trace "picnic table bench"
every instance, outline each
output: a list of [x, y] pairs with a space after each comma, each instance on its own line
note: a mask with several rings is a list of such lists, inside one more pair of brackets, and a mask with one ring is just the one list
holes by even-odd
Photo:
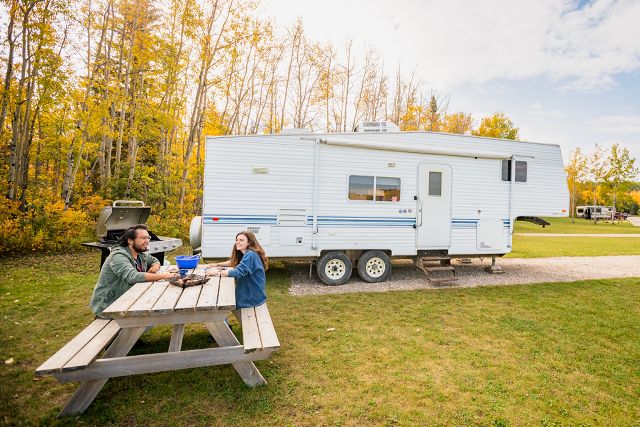
[[[96, 319], [38, 368], [35, 373], [40, 376], [50, 374], [61, 382], [80, 381], [81, 385], [62, 410], [59, 416], [81, 413], [86, 410], [109, 378], [132, 375], [225, 364], [232, 364], [245, 383], [252, 388], [267, 383], [252, 361], [267, 359], [280, 345], [266, 304], [251, 308], [235, 309], [235, 279], [226, 277], [213, 277], [204, 285], [182, 288], [171, 285], [165, 281], [139, 283], [134, 285], [123, 295], [103, 311], [102, 318]], [[158, 353], [126, 356], [148, 326], [174, 325], [167, 353]], [[186, 323], [203, 323], [214, 338], [219, 347], [181, 351], [184, 328]], [[243, 344], [239, 342], [224, 320], [231, 311], [238, 320], [242, 328]]]

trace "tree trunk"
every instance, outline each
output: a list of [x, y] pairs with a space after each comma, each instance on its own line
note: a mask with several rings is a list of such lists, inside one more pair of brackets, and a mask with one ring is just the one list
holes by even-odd
[[25, 135], [24, 122], [29, 119], [22, 113], [23, 105], [27, 103], [27, 95], [25, 91], [28, 75], [28, 69], [31, 65], [29, 52], [31, 39], [29, 31], [29, 16], [32, 9], [35, 4], [33, 4], [24, 10], [24, 15], [22, 21], [22, 56], [23, 60], [21, 66], [20, 77], [16, 94], [16, 104], [13, 116], [12, 125], [12, 133], [9, 151], [10, 151], [8, 186], [8, 190], [7, 197], [11, 200], [16, 200], [18, 191], [21, 186], [23, 157], [23, 147], [25, 142]]
[[8, 53], [7, 62], [7, 66], [1, 99], [0, 124], [0, 137], [2, 136], [4, 129], [4, 125], [7, 113], [7, 109], [10, 92], [11, 81], [13, 76], [13, 59], [15, 46], [15, 42], [13, 39], [13, 30], [15, 22], [15, 16], [18, 5], [17, 1], [13, 0], [11, 3], [9, 22], [7, 32]]
[[63, 186], [63, 190], [64, 208], [67, 209], [70, 204], [76, 177], [78, 172], [81, 161], [86, 143], [87, 138], [82, 138], [82, 142], [77, 156], [77, 161], [73, 155], [73, 150], [74, 142], [71, 146], [68, 155], [68, 163], [67, 172], [65, 175], [65, 185]]
[[301, 29], [301, 22], [297, 22], [294, 27], [292, 36], [291, 53], [287, 70], [287, 76], [285, 81], [284, 92], [281, 110], [280, 114], [279, 127], [278, 131], [281, 131], [284, 125], [284, 117], [288, 94], [289, 84], [291, 73], [293, 61], [296, 49], [298, 48], [299, 38], [299, 32]]
[[231, 16], [231, 9], [233, 2], [230, 2], [226, 11], [226, 16], [219, 31], [215, 44], [211, 47], [211, 40], [213, 24], [222, 12], [217, 14], [219, 6], [217, 0], [213, 7], [207, 26], [207, 35], [202, 48], [203, 50], [197, 89], [194, 104], [190, 121], [189, 132], [184, 158], [184, 165], [182, 173], [179, 200], [179, 204], [182, 211], [184, 208], [184, 203], [190, 160], [196, 141], [200, 138], [201, 134], [206, 106], [206, 92], [208, 76], [213, 58], [217, 53], [219, 48], [220, 43], [225, 32], [227, 23]]
[[[116, 144], [116, 148], [114, 170], [114, 175], [117, 180], [120, 175], [122, 148], [125, 118], [126, 102], [129, 95], [129, 87], [130, 73], [133, 53], [133, 49], [135, 41], [135, 28], [137, 15], [136, 14], [131, 32], [131, 38], [130, 43], [124, 78], [124, 86], [120, 112], [118, 138]], [[122, 57], [124, 54], [124, 44], [126, 37], [126, 28], [123, 23], [120, 54], [120, 62], [122, 61]]]
[[143, 73], [141, 71], [132, 84], [132, 96], [131, 109], [129, 115], [129, 135], [128, 140], [129, 170], [125, 193], [125, 198], [129, 198], [135, 173], [138, 149], [137, 130], [137, 105], [138, 99], [142, 98], [143, 88]]
[[594, 224], [597, 224], [597, 218], [595, 215], [595, 208], [597, 204], [597, 182], [595, 182], [594, 185], [594, 201], [592, 213], [592, 218], [594, 222]]

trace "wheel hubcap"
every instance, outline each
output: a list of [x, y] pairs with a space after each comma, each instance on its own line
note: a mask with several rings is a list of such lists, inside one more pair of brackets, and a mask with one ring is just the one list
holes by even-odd
[[325, 267], [325, 274], [330, 278], [334, 280], [339, 279], [343, 277], [346, 271], [346, 266], [344, 262], [338, 259], [333, 259], [328, 261]]
[[373, 278], [377, 278], [382, 276], [385, 272], [386, 266], [384, 262], [380, 257], [374, 257], [367, 261], [366, 266], [366, 271], [369, 276]]

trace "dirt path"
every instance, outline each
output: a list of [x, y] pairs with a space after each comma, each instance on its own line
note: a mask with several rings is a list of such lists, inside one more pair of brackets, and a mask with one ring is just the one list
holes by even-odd
[[391, 281], [380, 283], [367, 283], [361, 280], [355, 271], [348, 284], [340, 286], [327, 286], [321, 283], [314, 271], [313, 276], [309, 279], [309, 266], [301, 264], [295, 266], [291, 281], [290, 293], [294, 295], [313, 295], [361, 292], [382, 292], [394, 290], [435, 289], [446, 287], [466, 288], [480, 286], [506, 285], [551, 282], [562, 282], [592, 279], [632, 277], [640, 277], [640, 255], [630, 256], [570, 257], [536, 258], [507, 258], [498, 260], [498, 265], [503, 266], [504, 274], [491, 274], [484, 271], [484, 267], [490, 265], [490, 258], [481, 261], [476, 258], [470, 266], [454, 262], [459, 280], [436, 285], [426, 280], [424, 273], [418, 269], [409, 261], [394, 261], [392, 277]]

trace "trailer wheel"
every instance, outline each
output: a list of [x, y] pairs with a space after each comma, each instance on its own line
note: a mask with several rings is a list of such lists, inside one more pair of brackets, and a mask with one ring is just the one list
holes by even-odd
[[352, 273], [352, 263], [348, 256], [342, 252], [335, 251], [333, 252], [329, 252], [321, 257], [317, 264], [317, 273], [323, 283], [331, 286], [341, 285], [347, 282]]
[[359, 276], [365, 281], [370, 283], [386, 281], [391, 273], [392, 265], [389, 256], [383, 251], [374, 250], [372, 251], [368, 251], [363, 254], [358, 261], [357, 267]]

